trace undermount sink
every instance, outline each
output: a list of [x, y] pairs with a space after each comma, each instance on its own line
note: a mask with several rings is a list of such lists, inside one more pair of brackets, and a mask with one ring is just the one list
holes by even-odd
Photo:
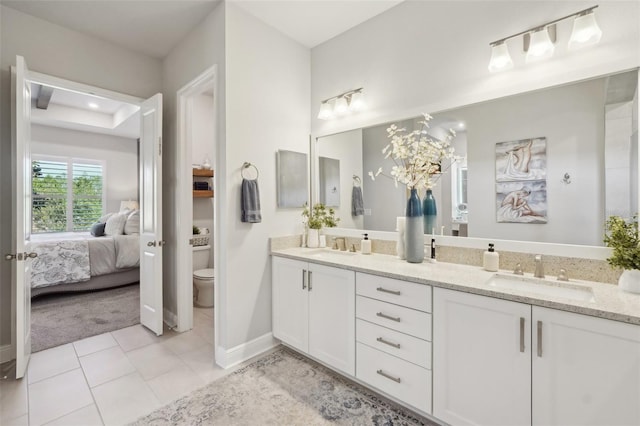
[[333, 250], [329, 248], [319, 248], [317, 249], [312, 249], [308, 250], [306, 254], [316, 257], [326, 257], [334, 255], [338, 255], [351, 256], [358, 254], [357, 252], [344, 251], [338, 250]]
[[486, 284], [491, 287], [513, 290], [517, 290], [546, 296], [557, 297], [579, 301], [594, 302], [595, 298], [591, 288], [584, 286], [572, 284], [568, 283], [537, 278], [531, 278], [514, 275], [509, 275], [495, 274], [488, 280]]

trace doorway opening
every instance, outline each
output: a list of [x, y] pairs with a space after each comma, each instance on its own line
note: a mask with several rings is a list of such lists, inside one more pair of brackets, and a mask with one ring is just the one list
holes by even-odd
[[217, 279], [216, 267], [219, 247], [216, 193], [216, 168], [220, 161], [216, 137], [218, 129], [216, 119], [217, 106], [216, 67], [214, 66], [204, 72], [178, 91], [177, 96], [178, 110], [177, 199], [175, 214], [177, 226], [176, 232], [177, 268], [177, 331], [181, 332], [193, 329], [207, 341], [217, 347], [219, 309], [219, 283]]

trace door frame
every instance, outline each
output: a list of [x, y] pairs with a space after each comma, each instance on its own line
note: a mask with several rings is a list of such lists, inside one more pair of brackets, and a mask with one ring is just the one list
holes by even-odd
[[[68, 80], [50, 75], [29, 70], [27, 78], [30, 83], [43, 84], [61, 89], [73, 91], [84, 94], [103, 97], [109, 99], [128, 103], [141, 106], [145, 99], [81, 83]], [[11, 352], [15, 360], [16, 352], [16, 315], [17, 309], [15, 297], [11, 297]]]
[[[177, 91], [177, 127], [176, 131], [177, 149], [176, 155], [177, 167], [176, 200], [174, 212], [175, 216], [176, 254], [176, 294], [177, 298], [176, 331], [181, 332], [187, 331], [193, 328], [193, 290], [192, 247], [188, 242], [192, 237], [191, 228], [180, 225], [184, 223], [191, 223], [193, 219], [191, 126], [189, 122], [191, 117], [191, 98], [208, 90], [213, 90], [214, 108], [212, 119], [215, 131], [213, 142], [214, 156], [214, 170], [220, 170], [220, 153], [218, 147], [218, 125], [217, 114], [219, 110], [218, 72], [217, 65], [213, 65]], [[220, 323], [224, 317], [220, 314], [220, 287], [224, 285], [219, 279], [219, 267], [215, 267], [214, 276], [214, 347], [218, 349]], [[220, 227], [218, 210], [219, 206], [214, 195], [213, 237], [214, 265], [219, 265]], [[214, 194], [216, 194], [216, 178], [213, 182]]]

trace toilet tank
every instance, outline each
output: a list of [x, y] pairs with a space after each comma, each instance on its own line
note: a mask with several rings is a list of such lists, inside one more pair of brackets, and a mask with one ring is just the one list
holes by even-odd
[[200, 269], [204, 269], [208, 268], [210, 253], [211, 245], [206, 245], [202, 246], [193, 246], [193, 272]]

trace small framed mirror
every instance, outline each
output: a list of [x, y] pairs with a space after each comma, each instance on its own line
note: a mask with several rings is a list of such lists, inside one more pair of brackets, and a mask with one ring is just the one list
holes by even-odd
[[280, 150], [276, 152], [277, 180], [277, 206], [280, 208], [301, 208], [308, 200], [308, 178], [309, 178], [307, 154], [292, 151]]

